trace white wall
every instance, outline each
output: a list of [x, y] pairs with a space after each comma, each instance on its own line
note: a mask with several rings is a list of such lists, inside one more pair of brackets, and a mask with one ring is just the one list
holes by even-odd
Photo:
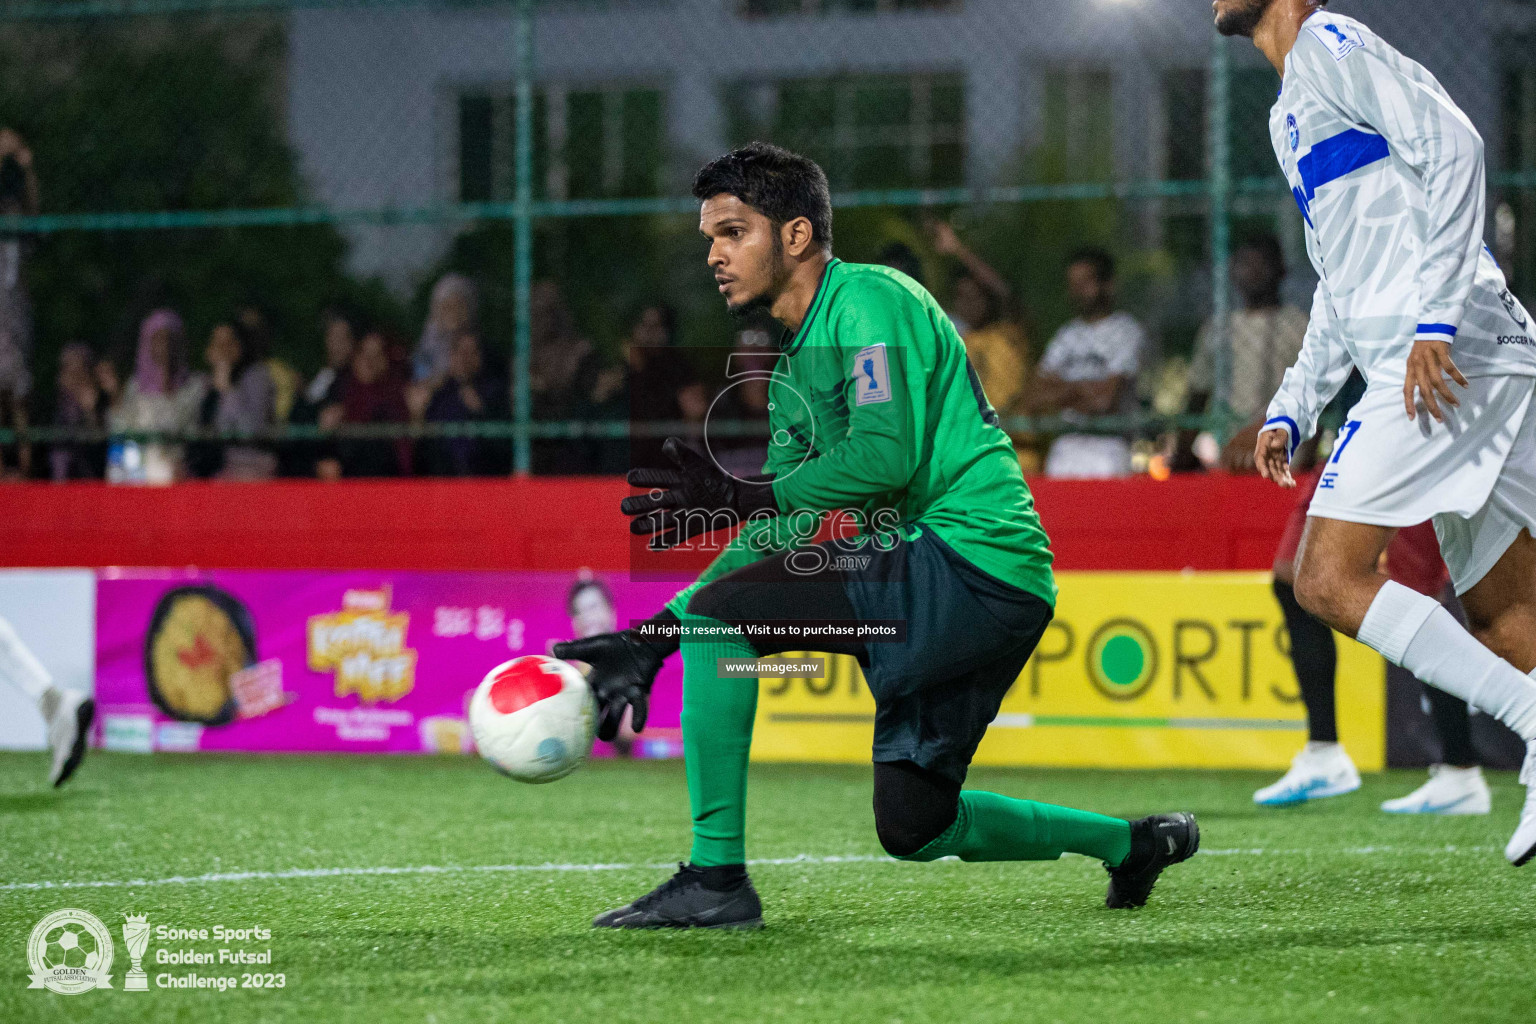
[[[0, 570], [0, 616], [7, 620], [60, 686], [94, 692], [95, 616], [96, 584], [94, 573], [88, 570]], [[47, 745], [43, 722], [32, 702], [0, 676], [0, 749], [39, 749]]]

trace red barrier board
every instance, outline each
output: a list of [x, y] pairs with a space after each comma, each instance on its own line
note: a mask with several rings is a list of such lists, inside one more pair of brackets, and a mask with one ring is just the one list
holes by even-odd
[[[619, 478], [532, 478], [528, 479], [235, 483], [193, 483], [161, 488], [89, 484], [0, 484], [0, 565], [11, 567], [76, 566], [184, 566], [249, 568], [568, 570], [584, 566], [613, 572], [628, 568], [630, 538], [617, 504], [630, 491]], [[1259, 570], [1269, 566], [1294, 495], [1258, 478], [1214, 474], [1179, 476], [1161, 483], [1144, 477], [1118, 481], [1031, 480], [1036, 503], [1055, 550], [1059, 570]]]

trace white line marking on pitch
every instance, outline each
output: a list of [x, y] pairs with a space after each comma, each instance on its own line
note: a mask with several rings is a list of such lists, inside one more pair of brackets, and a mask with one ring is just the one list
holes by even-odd
[[[431, 865], [290, 869], [278, 871], [227, 872], [155, 878], [64, 881], [13, 882], [0, 884], [0, 891], [25, 891], [67, 889], [120, 888], [297, 879], [383, 876], [532, 872], [542, 873], [659, 870], [672, 868], [674, 862], [656, 863], [563, 863], [448, 866]], [[1477, 846], [1413, 847], [1369, 846], [1332, 851], [1320, 850], [1267, 850], [1260, 848], [1204, 849], [1200, 856], [1307, 856], [1340, 853], [1350, 855], [1368, 855], [1389, 853], [1448, 854], [1490, 852], [1496, 848]], [[860, 863], [906, 863], [883, 855], [846, 855], [824, 856], [799, 855], [792, 857], [748, 860], [750, 866], [834, 865]], [[941, 859], [958, 863], [958, 858], [949, 857]]]

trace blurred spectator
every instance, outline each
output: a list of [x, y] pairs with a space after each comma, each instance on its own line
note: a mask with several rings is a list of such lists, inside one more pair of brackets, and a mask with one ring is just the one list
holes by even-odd
[[[107, 387], [102, 386], [96, 359], [88, 345], [74, 341], [60, 351], [55, 397], [54, 426], [77, 430], [97, 430], [105, 426], [108, 407], [116, 393], [115, 368], [106, 379]], [[105, 473], [106, 442], [67, 442], [53, 445], [50, 452], [51, 479], [58, 482], [83, 479], [102, 479]]]
[[[1078, 315], [1059, 330], [1047, 348], [1039, 365], [1030, 400], [1032, 410], [1040, 414], [1059, 413], [1067, 419], [1100, 415], [1134, 413], [1136, 406], [1134, 385], [1142, 364], [1147, 339], [1140, 325], [1127, 313], [1115, 311], [1115, 269], [1112, 257], [1104, 250], [1089, 248], [1076, 253], [1069, 261], [1066, 276], [1069, 299]], [[1131, 472], [1131, 447], [1126, 437], [1071, 434], [1060, 436], [1052, 446], [1044, 469], [1052, 477], [1101, 478], [1125, 476]]]
[[[925, 222], [936, 251], [959, 261], [964, 271], [957, 281], [957, 301], [948, 312], [958, 332], [963, 336], [973, 329], [986, 326], [966, 317], [966, 311], [960, 308], [960, 285], [969, 280], [967, 287], [978, 294], [968, 297], [971, 303], [969, 311], [973, 316], [990, 316], [994, 319], [1000, 318], [1005, 308], [1013, 303], [1012, 290], [1004, 278], [989, 264], [967, 246], [948, 222], [933, 217]], [[985, 309], [979, 309], [973, 304], [978, 301], [986, 302]]]
[[452, 349], [456, 341], [464, 332], [477, 330], [478, 290], [467, 276], [450, 272], [439, 279], [432, 290], [428, 317], [412, 359], [412, 377], [413, 381], [436, 380], [441, 381], [447, 374]]
[[[208, 382], [198, 413], [198, 426], [214, 430], [257, 431], [274, 423], [276, 387], [259, 338], [238, 322], [218, 323], [211, 332], [204, 356], [209, 367]], [[189, 448], [188, 461], [192, 475], [235, 480], [265, 480], [276, 475], [277, 459], [271, 451], [254, 444], [226, 444], [222, 442], [204, 442]]]
[[910, 246], [903, 242], [896, 241], [889, 244], [882, 249], [875, 262], [899, 271], [911, 278], [920, 285], [924, 285], [924, 274], [921, 259]]
[[966, 351], [990, 403], [1003, 416], [1013, 415], [1026, 390], [1028, 379], [1028, 343], [1022, 326], [1015, 321], [1004, 317], [997, 296], [982, 286], [975, 277], [965, 273], [956, 282], [953, 307], [955, 316], [970, 326], [961, 334]]
[[[0, 343], [0, 429], [23, 429], [29, 424], [28, 403], [31, 387], [31, 378], [27, 368], [25, 354], [17, 347]], [[0, 444], [0, 479], [23, 478], [31, 474], [31, 446], [27, 444]]]
[[[543, 280], [533, 284], [530, 313], [530, 372], [531, 418], [536, 422], [561, 421], [591, 421], [594, 417], [601, 360], [592, 343], [577, 332], [575, 322], [554, 280]], [[536, 439], [531, 447], [533, 473], [547, 475], [594, 473], [601, 445], [585, 439]]]
[[273, 388], [272, 423], [285, 423], [289, 421], [297, 402], [303, 378], [288, 362], [274, 355], [276, 345], [269, 319], [261, 307], [255, 304], [246, 304], [236, 311], [235, 324], [243, 332], [243, 336], [260, 354]]
[[[358, 327], [351, 315], [333, 306], [322, 313], [321, 322], [323, 331], [324, 365], [298, 394], [288, 421], [300, 425], [318, 425], [322, 409], [340, 402], [342, 386], [357, 345]], [[330, 441], [290, 442], [278, 449], [284, 475], [297, 476], [313, 475], [320, 460], [335, 460], [336, 454], [334, 443]]]
[[[115, 406], [108, 411], [110, 429], [172, 432], [184, 431], [195, 423], [208, 383], [206, 378], [189, 374], [182, 320], [174, 311], [163, 307], [150, 313], [140, 324], [134, 371]], [[181, 444], [158, 442], [143, 444], [129, 440], [118, 447], [118, 462], [109, 456], [109, 479], [160, 484], [173, 482], [185, 477], [184, 452]]]
[[1012, 293], [1006, 281], [992, 267], [966, 246], [947, 222], [932, 219], [929, 226], [937, 251], [960, 260], [965, 269], [956, 278], [950, 316], [962, 338], [968, 355], [990, 403], [1003, 416], [1013, 415], [1025, 393], [1028, 382], [1028, 341], [1023, 328], [1011, 313]]
[[357, 326], [349, 315], [337, 309], [328, 309], [323, 315], [325, 364], [304, 388], [303, 401], [317, 410], [339, 400], [339, 388], [357, 347]]
[[106, 402], [108, 412], [121, 400], [122, 392], [121, 376], [115, 360], [109, 356], [103, 355], [96, 359], [93, 368], [93, 377], [97, 386]]
[[[20, 390], [14, 378], [9, 381], [0, 380], [0, 429], [25, 429], [29, 423], [27, 407], [27, 392]], [[24, 479], [31, 474], [31, 444], [0, 444], [0, 480]]]
[[[724, 421], [742, 421], [767, 423], [771, 376], [779, 361], [779, 354], [769, 333], [761, 328], [751, 328], [738, 333], [736, 346], [728, 358], [727, 379], [709, 411], [709, 424]], [[769, 439], [765, 430], [762, 436], [718, 437], [712, 429], [709, 439], [709, 449], [717, 464], [731, 474], [744, 479], [763, 473], [768, 454]]]
[[[446, 380], [417, 382], [407, 395], [414, 420], [435, 423], [506, 422], [510, 417], [509, 389], [506, 382], [486, 374], [480, 337], [467, 329], [459, 335], [450, 349]], [[422, 473], [438, 476], [477, 476], [502, 475], [510, 472], [510, 442], [501, 438], [428, 438], [421, 443]]]
[[[1287, 272], [1280, 241], [1272, 235], [1259, 235], [1240, 244], [1233, 253], [1229, 275], [1241, 306], [1231, 314], [1225, 331], [1209, 319], [1199, 331], [1189, 376], [1190, 412], [1205, 413], [1215, 392], [1216, 346], [1228, 344], [1230, 379], [1228, 405], [1245, 426], [1233, 435], [1222, 454], [1221, 464], [1231, 472], [1253, 472], [1253, 453], [1268, 404], [1277, 391], [1286, 370], [1298, 359], [1309, 322], [1306, 312], [1281, 302], [1280, 289]], [[1187, 457], [1176, 460], [1175, 468], [1192, 468]]]
[[[29, 366], [32, 350], [32, 316], [23, 266], [30, 240], [20, 235], [0, 235], [0, 428], [22, 429], [28, 424], [27, 408], [32, 382]], [[11, 128], [0, 128], [0, 215], [33, 215], [39, 211], [39, 188], [31, 151], [20, 135]], [[0, 475], [29, 475], [31, 466], [30, 445], [0, 446]]]
[[[408, 420], [404, 374], [391, 365], [390, 342], [381, 332], [371, 331], [361, 339], [341, 388], [338, 401], [326, 407], [320, 414], [320, 426], [331, 430], [343, 424], [405, 424]], [[391, 477], [411, 474], [410, 440], [344, 438], [336, 441], [336, 456], [320, 460], [317, 473], [324, 478], [353, 477]]]
[[[623, 347], [624, 365], [601, 372], [593, 388], [595, 418], [625, 420], [635, 425], [682, 421], [701, 424], [710, 410], [710, 397], [689, 358], [675, 345], [676, 315], [674, 308], [662, 302], [642, 307], [633, 320]], [[665, 437], [634, 437], [629, 440], [626, 461], [623, 441], [604, 443], [598, 472], [622, 473], [631, 467], [670, 466], [661, 452]]]

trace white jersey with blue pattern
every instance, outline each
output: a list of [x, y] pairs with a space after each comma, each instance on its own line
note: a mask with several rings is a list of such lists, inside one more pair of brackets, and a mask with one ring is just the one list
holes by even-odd
[[1536, 375], [1536, 345], [1526, 311], [1507, 289], [1505, 278], [1483, 242], [1486, 190], [1483, 141], [1471, 123], [1428, 70], [1399, 53], [1355, 19], [1320, 11], [1306, 21], [1286, 62], [1282, 92], [1271, 114], [1271, 139], [1306, 223], [1307, 249], [1319, 279], [1305, 345], [1268, 408], [1268, 425], [1287, 428], [1293, 446], [1315, 433], [1317, 418], [1356, 366], [1372, 387], [1403, 383], [1410, 348], [1419, 338], [1453, 342], [1453, 358], [1466, 376]]

